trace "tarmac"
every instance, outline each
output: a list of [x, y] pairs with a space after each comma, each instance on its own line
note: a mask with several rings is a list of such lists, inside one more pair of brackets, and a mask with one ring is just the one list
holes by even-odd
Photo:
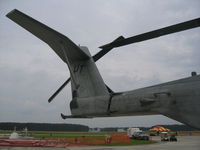
[[178, 141], [176, 142], [162, 142], [160, 141], [160, 137], [153, 137], [153, 141], [154, 140], [158, 141], [158, 143], [145, 145], [125, 146], [91, 146], [75, 147], [57, 148], [52, 148], [34, 147], [0, 147], [0, 150], [54, 150], [52, 149], [61, 150], [174, 150], [200, 150], [200, 136], [179, 136], [177, 137]]

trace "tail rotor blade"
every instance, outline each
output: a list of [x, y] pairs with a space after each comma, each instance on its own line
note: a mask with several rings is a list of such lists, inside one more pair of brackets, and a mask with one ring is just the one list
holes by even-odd
[[[111, 47], [108, 47], [104, 48], [96, 54], [93, 56], [93, 60], [96, 62], [97, 61], [107, 53], [111, 50], [113, 49], [112, 45]], [[119, 36], [118, 38], [113, 41], [113, 42], [120, 41], [126, 39], [122, 36]]]
[[93, 58], [94, 58], [98, 59], [102, 57], [112, 49], [118, 47], [127, 45], [132, 44], [137, 42], [141, 42], [147, 40], [148, 40], [162, 36], [174, 33], [179, 32], [190, 29], [195, 28], [200, 26], [200, 18], [196, 18], [198, 19], [195, 19], [188, 21], [173, 25], [159, 29], [152, 31], [141, 34], [134, 36], [126, 38], [119, 38], [108, 44], [98, 47], [102, 49], [101, 51], [96, 54]]
[[71, 79], [72, 78], [68, 78], [61, 86], [48, 100], [49, 104], [55, 97], [56, 96], [57, 96], [60, 91], [68, 84]]

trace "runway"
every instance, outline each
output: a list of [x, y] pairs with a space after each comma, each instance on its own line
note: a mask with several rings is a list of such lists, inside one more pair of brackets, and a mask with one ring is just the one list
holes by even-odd
[[0, 147], [0, 150], [51, 150], [55, 149], [60, 150], [173, 150], [171, 149], [180, 150], [200, 150], [200, 136], [177, 136], [178, 142], [160, 142], [160, 138], [158, 137], [153, 137], [153, 140], [155, 140], [159, 142], [155, 144], [144, 145], [132, 146], [93, 146], [87, 147], [89, 146], [79, 147], [75, 147], [57, 148], [44, 148], [26, 147], [25, 148], [19, 147]]

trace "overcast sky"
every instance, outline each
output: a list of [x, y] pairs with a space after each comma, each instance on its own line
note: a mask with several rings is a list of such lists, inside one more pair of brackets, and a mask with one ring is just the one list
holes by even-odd
[[[158, 124], [177, 124], [177, 122], [161, 115], [128, 117], [85, 119], [77, 119], [61, 120], [60, 113], [70, 115], [69, 103], [71, 100], [70, 84], [60, 93], [52, 103], [48, 104], [47, 100], [69, 76], [69, 71], [65, 63], [54, 53], [49, 46], [4, 16], [13, 9], [17, 9], [67, 36], [77, 44], [87, 46], [93, 55], [99, 51], [98, 47], [112, 41], [121, 35], [128, 37], [196, 18], [200, 16], [200, 0], [162, 0], [91, 0], [42, 0], [0, 0], [0, 122], [38, 122], [61, 123], [75, 123], [87, 125], [91, 127], [146, 126], [152, 126]], [[200, 28], [196, 28], [178, 33], [165, 36], [155, 39], [115, 49], [98, 61], [97, 65], [104, 80], [114, 91], [125, 91], [153, 85], [190, 76], [191, 71], [200, 72], [200, 51], [199, 47], [200, 35]]]

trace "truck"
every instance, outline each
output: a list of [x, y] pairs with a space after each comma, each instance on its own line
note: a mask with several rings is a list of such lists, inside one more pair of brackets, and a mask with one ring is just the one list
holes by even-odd
[[168, 132], [162, 132], [160, 133], [161, 141], [169, 141], [169, 137]]
[[147, 134], [143, 131], [138, 128], [130, 128], [127, 130], [127, 134], [131, 139], [142, 140], [149, 140], [149, 138], [148, 134]]
[[174, 132], [162, 132], [160, 133], [161, 141], [177, 141], [177, 139]]

